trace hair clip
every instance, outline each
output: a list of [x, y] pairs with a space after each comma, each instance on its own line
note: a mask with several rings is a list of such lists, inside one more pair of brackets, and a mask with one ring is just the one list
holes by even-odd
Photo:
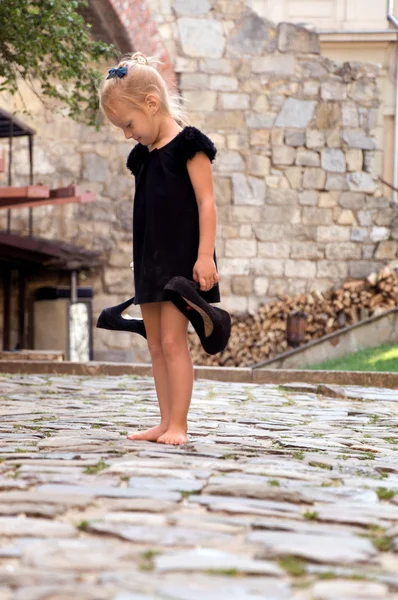
[[111, 68], [108, 73], [108, 75], [106, 79], [116, 78], [116, 77], [121, 79], [122, 78], [127, 75], [128, 71], [128, 67], [126, 66], [122, 66], [115, 68]]
[[147, 65], [148, 63], [147, 59], [144, 56], [140, 55], [139, 56], [135, 58], [136, 62], [141, 65]]

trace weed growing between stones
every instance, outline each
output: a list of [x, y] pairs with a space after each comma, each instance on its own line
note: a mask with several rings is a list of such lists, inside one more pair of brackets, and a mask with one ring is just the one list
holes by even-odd
[[280, 482], [278, 480], [274, 479], [270, 479], [269, 481], [268, 479], [268, 484], [275, 487], [280, 487]]
[[300, 460], [303, 460], [305, 457], [304, 451], [302, 450], [298, 451], [296, 451], [292, 453], [293, 458]]
[[395, 490], [384, 488], [386, 487], [380, 487], [376, 489], [377, 497], [378, 495], [379, 500], [389, 500], [395, 496], [397, 492]]
[[154, 558], [159, 555], [161, 554], [161, 552], [152, 550], [149, 550], [144, 552], [140, 555], [139, 570], [144, 571], [153, 571], [155, 566], [154, 563]]
[[84, 468], [84, 473], [90, 475], [96, 474], [105, 469], [109, 467], [109, 466], [102, 458], [99, 462], [94, 465], [90, 466], [88, 466], [85, 470]]
[[304, 512], [303, 515], [306, 520], [315, 520], [317, 519], [319, 515], [318, 512], [314, 511], [309, 511]]
[[302, 576], [306, 574], [305, 562], [302, 560], [294, 556], [286, 556], [279, 559], [278, 562], [279, 566], [286, 571], [286, 573], [294, 577], [298, 577]]

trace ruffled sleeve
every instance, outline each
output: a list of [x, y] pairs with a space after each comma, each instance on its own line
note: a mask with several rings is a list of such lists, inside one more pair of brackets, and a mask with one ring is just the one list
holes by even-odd
[[126, 166], [131, 171], [134, 176], [137, 175], [139, 169], [141, 165], [148, 153], [148, 148], [142, 144], [138, 143], [131, 151], [128, 156]]
[[198, 152], [204, 152], [212, 163], [217, 153], [217, 150], [213, 142], [204, 134], [199, 130], [192, 126], [187, 126], [181, 133], [181, 153], [185, 161], [192, 159]]

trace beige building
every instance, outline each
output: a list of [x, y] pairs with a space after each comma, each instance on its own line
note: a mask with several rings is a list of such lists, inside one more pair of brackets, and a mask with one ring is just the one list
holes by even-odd
[[[322, 55], [340, 63], [348, 61], [372, 62], [380, 64], [382, 68], [379, 79], [379, 86], [382, 91], [378, 128], [376, 134], [381, 151], [376, 162], [376, 172], [398, 188], [398, 127], [397, 123], [398, 103], [397, 70], [398, 34], [398, 0], [377, 1], [373, 0], [252, 0], [252, 8], [261, 16], [275, 22], [287, 21], [315, 28], [320, 34]], [[393, 194], [389, 188], [384, 187], [384, 194], [398, 201], [398, 194]]]

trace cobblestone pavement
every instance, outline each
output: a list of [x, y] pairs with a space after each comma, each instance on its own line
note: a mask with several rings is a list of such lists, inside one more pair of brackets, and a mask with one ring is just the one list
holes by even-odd
[[189, 444], [181, 448], [125, 440], [127, 432], [156, 424], [158, 412], [152, 380], [130, 377], [0, 376], [0, 600], [260, 600], [349, 600], [398, 599], [398, 391], [380, 389], [292, 384], [284, 387], [196, 381], [191, 415]]

